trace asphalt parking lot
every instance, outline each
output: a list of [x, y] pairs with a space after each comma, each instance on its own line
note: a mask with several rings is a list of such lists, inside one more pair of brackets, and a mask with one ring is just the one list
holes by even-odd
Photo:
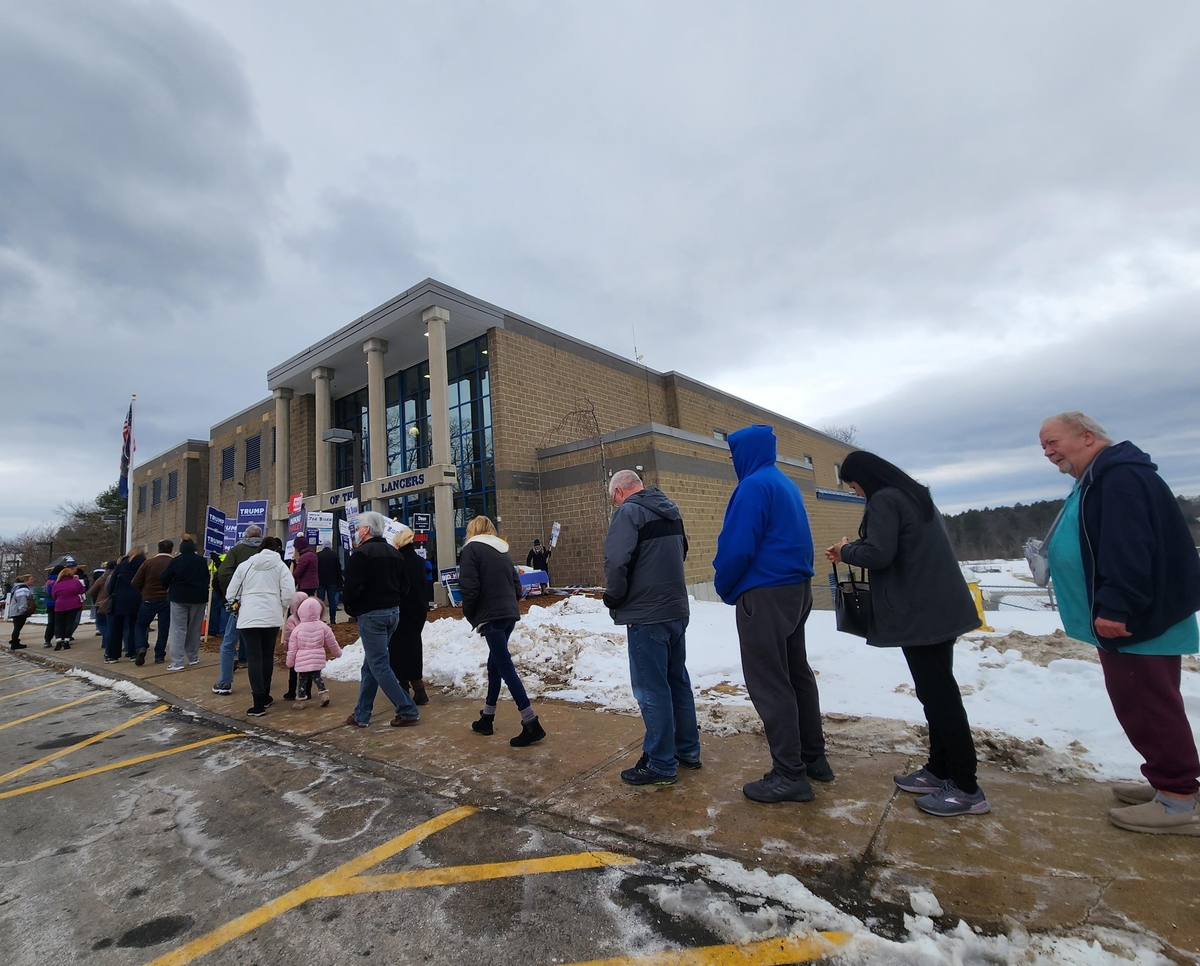
[[745, 944], [733, 961], [721, 937], [694, 919], [673, 917], [651, 899], [658, 887], [680, 883], [670, 855], [607, 833], [580, 835], [496, 810], [465, 806], [296, 743], [232, 728], [222, 722], [96, 687], [85, 681], [5, 655], [0, 656], [0, 937], [3, 961], [18, 966], [80, 962], [114, 964], [391, 962], [396, 963], [789, 963], [817, 959], [843, 941], [839, 934]]

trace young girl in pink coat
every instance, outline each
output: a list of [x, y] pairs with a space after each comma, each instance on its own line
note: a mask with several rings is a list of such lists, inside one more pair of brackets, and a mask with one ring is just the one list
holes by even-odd
[[330, 699], [321, 675], [326, 663], [326, 651], [334, 657], [340, 657], [342, 652], [330, 628], [322, 620], [323, 608], [320, 600], [309, 598], [300, 603], [297, 609], [298, 623], [292, 630], [288, 639], [286, 664], [297, 672], [297, 694], [293, 707], [298, 710], [303, 709], [310, 699], [312, 684], [316, 684], [321, 706], [327, 706]]

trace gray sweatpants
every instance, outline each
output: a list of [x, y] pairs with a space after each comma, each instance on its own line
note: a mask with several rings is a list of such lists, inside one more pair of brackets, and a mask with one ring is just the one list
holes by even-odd
[[171, 620], [169, 638], [169, 655], [171, 664], [183, 664], [186, 653], [187, 662], [194, 662], [199, 660], [200, 639], [206, 607], [204, 603], [187, 604], [170, 602]]
[[817, 683], [807, 659], [805, 640], [805, 623], [812, 607], [811, 580], [799, 584], [755, 588], [745, 592], [738, 598], [735, 608], [744, 678], [752, 703], [763, 722], [775, 772], [793, 782], [806, 776], [805, 762], [813, 762], [825, 753]]

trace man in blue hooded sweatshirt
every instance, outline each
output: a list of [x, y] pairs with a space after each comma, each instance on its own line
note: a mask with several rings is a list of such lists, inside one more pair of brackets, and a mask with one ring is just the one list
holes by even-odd
[[835, 777], [826, 759], [817, 684], [806, 655], [805, 623], [812, 607], [813, 540], [800, 489], [776, 467], [776, 438], [770, 425], [751, 425], [728, 435], [733, 464], [739, 481], [728, 503], [714, 561], [716, 591], [727, 604], [735, 605], [744, 677], [750, 698], [762, 720], [774, 767], [762, 779], [745, 784], [743, 793], [757, 802], [808, 801], [815, 796], [808, 779], [830, 782]]

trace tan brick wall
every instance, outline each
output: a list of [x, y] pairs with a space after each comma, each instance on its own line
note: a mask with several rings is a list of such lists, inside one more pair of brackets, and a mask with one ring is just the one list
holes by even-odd
[[316, 485], [315, 454], [315, 394], [295, 395], [290, 402], [291, 438], [291, 493], [299, 492], [311, 497], [315, 493]]
[[[185, 531], [195, 535], [203, 527], [208, 488], [208, 455], [201, 442], [182, 444], [142, 465], [135, 467], [131, 474], [133, 515], [132, 546], [148, 545], [152, 548], [159, 540], [170, 539], [177, 545]], [[153, 482], [156, 478], [161, 480], [162, 503], [157, 506], [153, 506]], [[170, 472], [178, 473], [177, 497], [169, 500]], [[146, 509], [138, 512], [138, 487], [146, 485]]]
[[[272, 461], [272, 432], [275, 425], [274, 400], [267, 399], [216, 428], [210, 438], [209, 459], [209, 503], [229, 515], [236, 514], [238, 501], [267, 499], [274, 502], [275, 467]], [[261, 434], [261, 469], [247, 474], [245, 468], [245, 440], [257, 434]], [[233, 479], [226, 481], [221, 480], [223, 448], [234, 446], [235, 466]], [[236, 486], [239, 480], [245, 484], [244, 488]]]

